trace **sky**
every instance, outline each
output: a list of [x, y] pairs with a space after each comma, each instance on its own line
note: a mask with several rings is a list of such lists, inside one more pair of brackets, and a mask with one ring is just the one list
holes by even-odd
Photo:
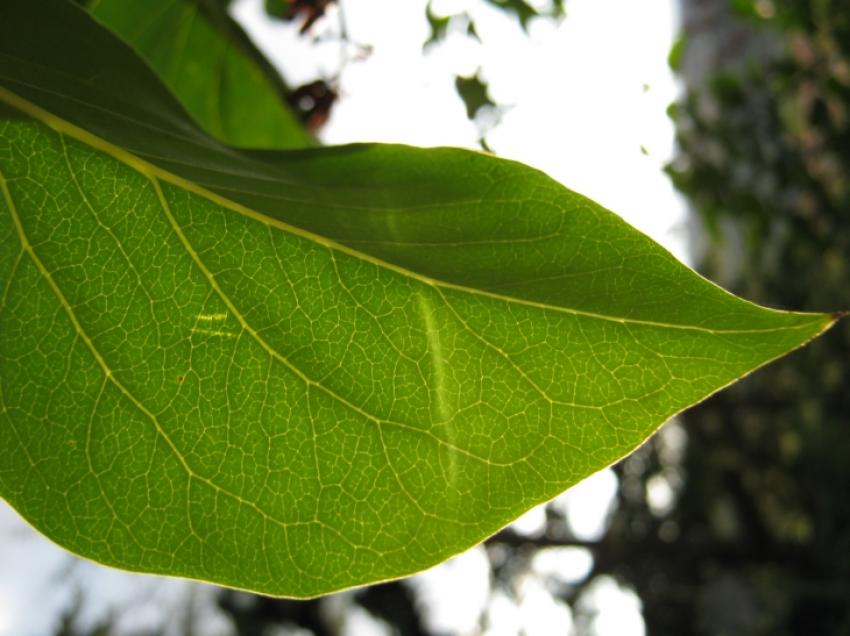
[[[238, 0], [233, 12], [292, 85], [337, 75], [342, 51], [349, 59], [341, 76], [341, 97], [321, 135], [323, 142], [383, 141], [428, 146], [446, 145], [478, 148], [479, 127], [468, 120], [454, 86], [454, 75], [480, 73], [488, 81], [492, 97], [503, 106], [499, 124], [488, 133], [488, 143], [498, 155], [529, 164], [614, 211], [687, 262], [684, 234], [685, 207], [661, 169], [673, 150], [673, 128], [664, 111], [678, 90], [665, 61], [676, 31], [675, 0], [566, 0], [568, 15], [562, 22], [532, 21], [527, 36], [513, 20], [479, 0], [435, 0], [433, 7], [437, 14], [470, 13], [483, 42], [477, 43], [457, 32], [423, 54], [422, 44], [428, 37], [424, 0], [344, 0], [344, 18], [350, 42], [370, 45], [371, 53], [363, 60], [354, 60], [361, 51], [355, 44], [343, 45], [335, 38], [339, 17], [332, 13], [313, 30], [323, 43], [311, 49], [294, 35], [294, 26], [271, 25], [262, 18], [262, 0]], [[35, 533], [0, 501], [0, 636], [36, 636], [49, 630], [59, 610], [72, 602], [75, 587], [87, 590], [82, 620], [92, 623], [111, 606], [125, 627], [153, 626], [162, 618], [161, 611], [191, 597], [197, 608], [209, 607], [212, 589], [182, 581], [127, 574], [75, 559]], [[579, 580], [589, 567], [587, 552], [576, 549], [546, 552], [534, 560], [531, 571], [519, 579], [516, 599], [489, 588], [487, 555], [480, 546], [415, 578], [411, 584], [420, 591], [433, 627], [457, 634], [477, 634], [478, 615], [486, 605], [487, 635], [568, 633], [573, 620], [567, 608], [549, 595], [546, 582]], [[583, 539], [600, 535], [617, 483], [613, 471], [605, 470], [572, 489], [553, 503], [565, 510], [572, 530]], [[642, 636], [643, 630], [638, 599], [611, 579], [598, 580], [592, 598], [598, 609], [593, 627], [599, 636]], [[365, 611], [347, 612], [346, 634], [383, 634], [382, 628]], [[533, 536], [541, 527], [544, 511], [539, 507], [518, 520], [517, 530]], [[227, 633], [227, 623], [214, 611], [204, 611], [204, 634]], [[349, 607], [342, 596], [340, 613]]]

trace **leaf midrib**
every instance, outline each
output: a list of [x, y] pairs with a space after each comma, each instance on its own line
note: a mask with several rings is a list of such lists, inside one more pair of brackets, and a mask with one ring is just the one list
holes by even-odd
[[[0, 100], [21, 111], [51, 128], [60, 134], [64, 134], [109, 155], [150, 179], [160, 180], [202, 197], [215, 204], [234, 212], [290, 234], [420, 282], [433, 288], [440, 288], [534, 308], [615, 323], [705, 333], [713, 335], [758, 334], [804, 330], [824, 320], [825, 316], [811, 313], [812, 321], [789, 326], [751, 329], [716, 329], [694, 325], [654, 321], [602, 314], [560, 305], [553, 305], [470, 287], [433, 278], [356, 250], [344, 244], [261, 213], [221, 196], [189, 180], [169, 172], [61, 118], [5, 88], [0, 86]], [[763, 308], [776, 314], [793, 313]]]

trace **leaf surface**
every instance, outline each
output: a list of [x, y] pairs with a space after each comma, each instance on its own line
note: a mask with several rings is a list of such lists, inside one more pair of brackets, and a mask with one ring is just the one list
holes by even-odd
[[132, 45], [153, 67], [201, 126], [219, 140], [241, 147], [268, 148], [293, 148], [314, 146], [315, 141], [285, 102], [286, 88], [277, 72], [256, 48], [241, 28], [230, 16], [224, 3], [205, 0], [146, 0], [142, 3], [124, 0], [94, 0], [89, 9], [96, 18]]
[[478, 542], [527, 510], [633, 450], [672, 415], [827, 329], [834, 316], [773, 311], [737, 299], [695, 274], [616, 216], [526, 166], [469, 151], [373, 145], [281, 152], [232, 150], [202, 133], [137, 55], [71, 3], [43, 0], [0, 8], [0, 382], [0, 494], [40, 531], [72, 552], [125, 569], [189, 577], [270, 594], [305, 597], [408, 574], [430, 566]]

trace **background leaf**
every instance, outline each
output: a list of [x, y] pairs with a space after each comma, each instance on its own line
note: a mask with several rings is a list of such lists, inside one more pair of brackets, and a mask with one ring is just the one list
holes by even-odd
[[143, 2], [128, 2], [124, 0], [94, 0], [89, 10], [104, 24], [132, 45], [155, 69], [200, 125], [219, 140], [236, 146], [260, 148], [295, 148], [315, 145], [315, 140], [301, 124], [286, 102], [287, 89], [278, 73], [256, 48], [241, 28], [230, 16], [225, 2], [210, 0], [147, 0]]
[[[528, 30], [528, 25], [532, 18], [539, 16], [541, 12], [523, 0], [485, 0], [490, 4], [504, 11], [514, 14], [524, 30]], [[553, 9], [553, 14], [558, 14], [563, 12], [563, 8], [560, 4]]]
[[468, 119], [473, 120], [481, 109], [488, 107], [495, 108], [496, 104], [489, 95], [488, 86], [480, 77], [480, 71], [474, 75], [469, 77], [461, 76], [456, 76], [455, 81], [455, 87], [465, 106]]
[[488, 536], [523, 512], [632, 450], [671, 415], [828, 328], [835, 317], [765, 310], [729, 295], [675, 261], [668, 253], [610, 213], [528, 167], [467, 151], [370, 145], [288, 152], [247, 152], [230, 149], [204, 135], [134, 53], [73, 5], [47, 0], [6, 8], [0, 22], [0, 96], [5, 104], [0, 132], [0, 388], [0, 494], [46, 535], [74, 552], [123, 568], [191, 577], [272, 594], [304, 597], [424, 569]]

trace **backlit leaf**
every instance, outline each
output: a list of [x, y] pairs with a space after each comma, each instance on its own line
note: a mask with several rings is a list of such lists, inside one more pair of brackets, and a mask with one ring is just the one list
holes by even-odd
[[528, 510], [631, 451], [672, 415], [827, 329], [835, 316], [788, 313], [758, 307], [719, 290], [614, 215], [526, 166], [469, 151], [370, 145], [282, 152], [246, 152], [226, 147], [202, 133], [136, 54], [74, 5], [54, 0], [3, 4], [0, 10], [0, 452], [0, 494], [40, 531], [72, 552], [125, 569], [190, 577], [270, 594], [304, 597], [416, 572], [468, 548]]

